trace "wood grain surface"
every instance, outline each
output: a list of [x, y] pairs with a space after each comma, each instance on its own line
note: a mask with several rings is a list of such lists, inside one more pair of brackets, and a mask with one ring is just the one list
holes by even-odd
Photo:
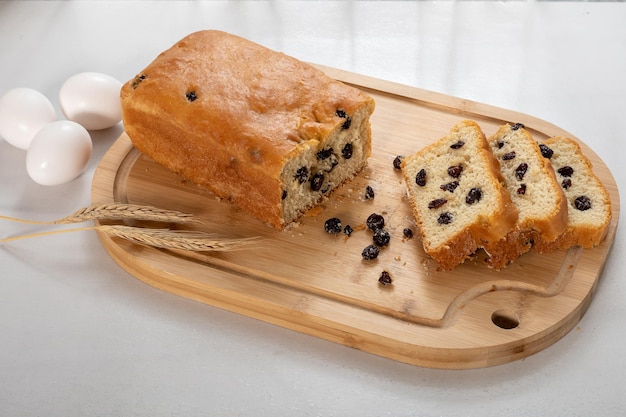
[[[554, 344], [577, 324], [589, 305], [611, 247], [619, 216], [619, 197], [615, 180], [604, 163], [588, 146], [559, 127], [530, 116], [474, 102], [320, 66], [330, 76], [353, 85], [372, 95], [377, 105], [372, 119], [373, 155], [366, 168], [357, 178], [338, 189], [318, 208], [306, 214], [300, 222], [279, 233], [207, 191], [189, 183], [136, 151], [124, 133], [103, 158], [93, 178], [92, 199], [94, 204], [117, 202], [150, 205], [196, 214], [204, 223], [195, 229], [217, 233], [225, 238], [260, 237], [256, 245], [232, 252], [196, 253], [158, 249], [99, 234], [102, 244], [115, 261], [135, 277], [165, 291], [388, 358], [425, 367], [459, 369], [492, 366], [523, 358]], [[488, 136], [505, 122], [522, 122], [538, 141], [557, 134], [577, 139], [612, 197], [613, 217], [606, 240], [594, 249], [575, 248], [550, 254], [527, 253], [501, 272], [492, 270], [483, 264], [484, 253], [446, 273], [424, 254], [419, 238], [404, 239], [403, 228], [415, 228], [401, 175], [391, 164], [396, 155], [408, 155], [446, 134], [455, 123], [467, 118], [478, 122]], [[363, 228], [366, 218], [375, 212], [383, 215], [392, 240], [375, 261], [363, 261], [361, 252], [372, 240], [371, 233]], [[324, 221], [333, 216], [356, 229], [351, 237], [329, 235], [324, 230]], [[383, 286], [377, 282], [382, 271], [389, 271], [393, 284]], [[368, 184], [375, 190], [375, 198], [367, 201], [363, 195]]]

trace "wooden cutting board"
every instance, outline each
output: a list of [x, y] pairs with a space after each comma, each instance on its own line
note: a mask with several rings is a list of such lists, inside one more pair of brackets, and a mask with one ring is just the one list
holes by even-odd
[[[583, 142], [581, 146], [594, 165], [594, 170], [608, 188], [613, 202], [613, 218], [606, 240], [595, 249], [584, 250], [576, 248], [547, 255], [527, 253], [503, 271], [492, 271], [483, 264], [481, 254], [450, 272], [441, 272], [422, 250], [419, 238], [403, 239], [403, 228], [410, 227], [416, 232], [401, 175], [392, 165], [395, 155], [408, 155], [446, 134], [461, 119], [474, 119], [489, 136], [504, 122], [522, 122], [538, 141], [554, 135], [573, 136], [558, 127], [524, 114], [325, 67], [319, 67], [330, 76], [362, 89], [377, 101], [372, 119], [373, 155], [366, 169], [355, 179], [336, 191], [319, 209], [306, 214], [298, 225], [277, 233], [225, 201], [171, 173], [136, 151], [125, 133], [116, 141], [96, 169], [91, 196], [94, 204], [118, 202], [151, 205], [195, 214], [206, 223], [196, 228], [230, 238], [260, 237], [259, 244], [238, 251], [207, 253], [176, 252], [138, 245], [100, 233], [100, 241], [116, 262], [137, 278], [165, 291], [388, 358], [425, 367], [459, 369], [491, 366], [523, 358], [554, 344], [577, 324], [589, 305], [613, 241], [619, 215], [619, 197], [615, 180], [602, 160]], [[384, 214], [392, 239], [376, 261], [362, 261], [361, 250], [371, 242], [371, 233], [358, 228], [372, 212]], [[350, 238], [325, 234], [324, 221], [333, 216], [357, 229]], [[382, 286], [377, 281], [383, 269], [392, 275], [392, 285]], [[363, 195], [367, 184], [375, 190], [375, 198], [367, 201]]]

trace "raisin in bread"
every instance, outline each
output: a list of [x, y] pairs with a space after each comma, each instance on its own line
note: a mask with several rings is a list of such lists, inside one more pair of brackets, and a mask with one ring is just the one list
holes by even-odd
[[483, 132], [475, 122], [467, 120], [459, 123], [452, 128], [450, 134], [429, 145], [416, 153], [403, 159], [401, 167], [413, 211], [422, 239], [424, 249], [439, 265], [444, 270], [450, 270], [464, 261], [480, 247], [500, 240], [513, 228], [517, 219], [517, 213], [508, 193], [501, 183], [502, 179], [497, 161], [492, 154]]
[[566, 198], [556, 179], [554, 171], [550, 163], [543, 157], [538, 144], [521, 123], [511, 125], [506, 124], [498, 129], [488, 140], [494, 156], [498, 159], [505, 185], [518, 212], [519, 217], [515, 228], [509, 232], [505, 238], [484, 247], [489, 256], [486, 262], [493, 268], [500, 269], [530, 250], [534, 243], [546, 244], [554, 241], [564, 232], [567, 225], [568, 212]]
[[567, 230], [554, 242], [548, 244], [544, 242], [536, 247], [539, 252], [550, 252], [557, 249], [564, 249], [578, 245], [587, 248], [595, 247], [605, 238], [612, 215], [611, 204], [609, 193], [594, 173], [591, 162], [583, 153], [580, 147], [574, 140], [563, 137], [553, 137], [545, 141], [540, 145], [545, 158], [551, 162], [568, 202], [569, 212]]
[[296, 59], [233, 35], [218, 31], [209, 30], [190, 34], [162, 53], [134, 78], [125, 83], [121, 91], [124, 127], [134, 146], [157, 162], [222, 197], [227, 198], [253, 216], [279, 229], [294, 221], [306, 210], [317, 204], [336, 187], [355, 176], [364, 167], [371, 152], [371, 132], [369, 118], [374, 109], [374, 99], [357, 89], [332, 79], [313, 67]]

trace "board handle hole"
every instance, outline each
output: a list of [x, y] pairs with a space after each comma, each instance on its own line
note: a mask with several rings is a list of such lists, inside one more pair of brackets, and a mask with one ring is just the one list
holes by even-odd
[[492, 313], [491, 318], [492, 321], [496, 326], [506, 330], [517, 328], [520, 324], [519, 317], [516, 312], [506, 309], [501, 309]]

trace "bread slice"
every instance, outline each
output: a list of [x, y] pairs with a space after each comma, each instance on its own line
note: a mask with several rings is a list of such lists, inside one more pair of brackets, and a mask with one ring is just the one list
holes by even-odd
[[502, 240], [485, 245], [484, 249], [489, 255], [487, 262], [493, 268], [500, 269], [526, 252], [535, 244], [547, 244], [556, 240], [566, 230], [568, 215], [567, 201], [564, 194], [556, 179], [554, 171], [548, 160], [543, 157], [538, 144], [522, 124], [504, 124], [488, 140], [493, 153], [500, 163], [500, 168], [505, 185], [518, 212], [519, 217], [515, 228]]
[[611, 204], [609, 193], [595, 174], [591, 163], [574, 140], [564, 137], [552, 137], [541, 144], [544, 156], [551, 162], [568, 202], [569, 214], [566, 231], [555, 241], [550, 243], [542, 242], [535, 247], [539, 252], [549, 252], [559, 249], [566, 249], [572, 246], [580, 245], [585, 248], [590, 248], [599, 244], [605, 238], [612, 215]]
[[371, 154], [371, 131], [369, 118], [374, 109], [374, 99], [357, 89], [330, 78], [321, 71], [294, 58], [225, 32], [207, 30], [190, 34], [159, 55], [145, 68], [123, 86], [121, 93], [124, 127], [132, 142], [141, 152], [191, 181], [209, 189], [219, 196], [230, 200], [249, 214], [279, 229], [294, 221], [306, 210], [316, 205], [342, 183], [354, 177], [365, 165]]
[[414, 154], [403, 159], [401, 168], [408, 191], [408, 195], [421, 236], [425, 252], [435, 260], [443, 270], [450, 270], [464, 261], [479, 248], [500, 240], [513, 228], [517, 219], [517, 211], [503, 185], [498, 162], [494, 157], [480, 127], [474, 121], [466, 120], [454, 125], [449, 135], [445, 136]]

